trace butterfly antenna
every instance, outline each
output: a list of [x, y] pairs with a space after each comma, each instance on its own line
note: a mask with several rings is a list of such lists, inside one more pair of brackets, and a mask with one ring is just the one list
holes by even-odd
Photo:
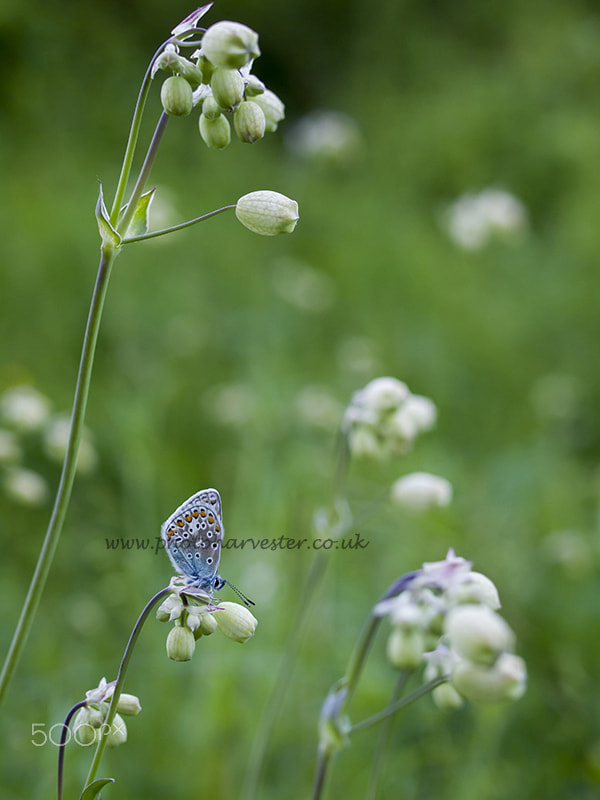
[[252, 601], [244, 594], [234, 585], [227, 580], [223, 579], [226, 584], [230, 586], [230, 588], [234, 591], [247, 607], [253, 606], [256, 604]]

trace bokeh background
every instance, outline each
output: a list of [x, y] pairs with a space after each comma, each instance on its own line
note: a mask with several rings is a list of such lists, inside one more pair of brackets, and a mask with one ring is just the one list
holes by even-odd
[[[113, 679], [128, 633], [145, 602], [172, 574], [166, 555], [107, 549], [106, 538], [155, 538], [170, 511], [201, 486], [220, 488], [228, 537], [311, 536], [313, 513], [330, 498], [337, 423], [353, 392], [377, 375], [394, 375], [437, 404], [440, 422], [408, 455], [383, 464], [352, 464], [347, 493], [358, 510], [405, 472], [425, 470], [444, 475], [455, 486], [452, 506], [419, 517], [391, 507], [359, 526], [369, 548], [332, 554], [315, 598], [285, 702], [276, 722], [258, 795], [263, 799], [310, 796], [319, 705], [345, 665], [371, 604], [397, 576], [454, 548], [495, 581], [531, 676], [527, 695], [513, 706], [440, 712], [426, 699], [397, 718], [381, 795], [420, 799], [593, 798], [600, 782], [599, 608], [599, 385], [600, 7], [590, 0], [384, 1], [377, 2], [220, 0], [206, 20], [237, 19], [260, 32], [263, 55], [254, 70], [287, 104], [287, 118], [277, 133], [251, 147], [235, 143], [222, 153], [205, 149], [194, 118], [171, 121], [151, 180], [158, 186], [155, 226], [192, 217], [265, 187], [297, 198], [302, 217], [294, 235], [271, 239], [254, 236], [226, 214], [179, 234], [129, 249], [116, 262], [103, 322], [87, 420], [96, 457], [78, 477], [62, 540], [24, 658], [1, 714], [0, 783], [2, 800], [54, 796], [56, 747], [32, 747], [31, 724], [54, 725], [103, 675]], [[100, 178], [108, 195], [115, 185], [139, 81], [155, 48], [191, 9], [183, 0], [97, 3], [5, 0], [0, 7], [0, 36], [4, 67], [0, 75], [0, 392], [27, 383], [47, 397], [54, 413], [68, 412], [98, 255], [93, 209]], [[173, 664], [165, 656], [166, 625], [149, 622], [133, 658], [126, 689], [141, 697], [144, 712], [129, 723], [129, 743], [105, 757], [102, 775], [116, 776], [115, 798], [239, 798], [253, 738], [285, 648], [311, 559], [311, 552], [224, 551], [221, 572], [256, 600], [259, 629], [243, 648], [219, 635], [201, 641], [190, 664]], [[8, 466], [2, 466], [0, 611], [2, 650], [6, 649], [39, 551], [59, 473], [37, 433], [20, 437], [22, 465], [42, 476], [48, 491], [11, 495]], [[337, 760], [331, 796], [364, 797], [376, 732], [365, 732]], [[380, 638], [356, 700], [355, 720], [383, 706], [395, 680]], [[509, 192], [509, 224], [481, 223], [473, 197], [488, 189]], [[71, 745], [67, 754], [68, 796], [74, 796], [91, 754]], [[336, 129], [314, 127], [317, 110], [341, 112]], [[148, 106], [147, 138], [159, 111], [157, 88]]]

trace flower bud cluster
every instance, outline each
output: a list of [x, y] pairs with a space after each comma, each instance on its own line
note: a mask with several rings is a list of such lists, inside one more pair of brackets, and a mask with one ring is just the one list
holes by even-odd
[[253, 636], [257, 625], [257, 620], [247, 608], [237, 603], [222, 601], [218, 601], [218, 605], [206, 602], [191, 603], [187, 594], [185, 603], [180, 593], [174, 592], [159, 606], [156, 616], [159, 621], [175, 622], [168, 635], [166, 644], [167, 654], [170, 659], [176, 661], [189, 661], [193, 657], [197, 640], [204, 636], [208, 636], [218, 629], [227, 637], [240, 643], [244, 643]]
[[[86, 704], [78, 711], [73, 724], [74, 738], [80, 745], [87, 746], [95, 744], [104, 732], [111, 699], [113, 695], [115, 682], [107, 683], [106, 679], [102, 678], [98, 687], [86, 692]], [[127, 741], [127, 728], [122, 716], [135, 716], [140, 713], [141, 707], [138, 696], [122, 693], [119, 698], [116, 713], [109, 729], [106, 733], [106, 745], [115, 748]]]
[[381, 377], [373, 380], [353, 395], [350, 405], [346, 409], [342, 423], [342, 431], [346, 436], [351, 453], [358, 457], [381, 459], [392, 454], [402, 454], [408, 452], [419, 434], [431, 429], [436, 422], [437, 412], [435, 405], [429, 398], [411, 393], [406, 384], [392, 377]]
[[[171, 77], [167, 78], [161, 87], [161, 102], [166, 113], [175, 116], [188, 116], [194, 107], [200, 108], [199, 128], [201, 137], [208, 147], [220, 150], [230, 144], [232, 127], [240, 142], [253, 143], [262, 138], [266, 132], [273, 132], [284, 117], [284, 106], [281, 100], [251, 73], [253, 61], [260, 55], [257, 33], [243, 24], [231, 21], [221, 21], [210, 26], [203, 34], [200, 47], [188, 60], [179, 53], [180, 44], [170, 43], [154, 62], [152, 76], [160, 69], [171, 72]], [[174, 34], [184, 36], [182, 25], [173, 30]]]
[[[39, 506], [48, 500], [49, 490], [45, 478], [36, 471], [26, 466], [31, 454], [38, 454], [52, 462], [62, 463], [66, 450], [70, 427], [70, 418], [64, 414], [53, 414], [51, 401], [31, 385], [19, 385], [6, 389], [0, 396], [0, 484], [3, 490], [14, 502], [28, 506]], [[96, 467], [97, 457], [90, 431], [84, 427], [79, 447], [77, 468], [80, 473], [89, 473]]]
[[463, 698], [490, 703], [519, 699], [525, 691], [527, 674], [524, 660], [514, 654], [515, 634], [497, 611], [500, 607], [498, 593], [492, 581], [484, 575], [473, 571], [471, 563], [457, 556], [450, 550], [444, 561], [423, 564], [422, 569], [402, 580], [402, 590], [396, 595], [377, 604], [373, 612], [378, 616], [388, 615], [392, 626], [387, 645], [387, 655], [393, 666], [399, 669], [416, 669], [424, 660], [426, 664], [424, 675], [426, 682], [447, 676], [447, 682], [433, 689], [433, 698], [439, 706], [456, 707], [462, 704]]

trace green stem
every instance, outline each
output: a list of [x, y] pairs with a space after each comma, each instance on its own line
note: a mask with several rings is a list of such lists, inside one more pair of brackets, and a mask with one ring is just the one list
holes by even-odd
[[158, 122], [139, 175], [131, 196], [128, 202], [126, 210], [122, 218], [116, 227], [119, 234], [124, 235], [135, 213], [140, 198], [144, 190], [145, 185], [153, 165], [164, 131], [169, 120], [169, 116], [164, 112], [162, 112]]
[[3, 698], [21, 655], [31, 627], [50, 569], [63, 526], [75, 475], [78, 449], [83, 426], [101, 317], [110, 276], [116, 253], [112, 250], [102, 252], [95, 285], [88, 316], [75, 392], [69, 436], [59, 485], [50, 521], [21, 613], [0, 677], [0, 703]]
[[128, 244], [143, 241], [180, 230], [184, 229], [204, 220], [212, 217], [236, 207], [234, 204], [226, 206], [193, 219], [173, 226], [141, 235], [123, 238], [121, 244]]
[[324, 789], [328, 770], [332, 759], [332, 753], [328, 751], [319, 752], [319, 754], [313, 790], [312, 800], [320, 800]]
[[438, 686], [448, 681], [448, 675], [436, 678], [420, 687], [405, 697], [398, 701], [389, 705], [381, 711], [352, 726], [350, 733], [354, 733], [368, 728], [384, 720], [391, 715], [404, 708]]
[[[369, 783], [367, 791], [366, 800], [375, 800], [382, 770], [384, 762], [384, 758], [389, 742], [394, 717], [390, 715], [382, 723], [372, 761]], [[401, 696], [407, 681], [413, 670], [400, 670], [392, 692], [389, 705], [395, 703]]]
[[380, 617], [376, 616], [371, 612], [366, 624], [361, 633], [360, 637], [351, 657], [346, 674], [345, 684], [347, 691], [344, 701], [340, 710], [340, 715], [344, 713], [350, 703], [357, 686], [362, 670], [371, 647], [378, 628], [381, 621]]
[[165, 596], [171, 593], [171, 588], [165, 588], [152, 597], [146, 605], [138, 618], [127, 643], [120, 666], [110, 705], [102, 731], [86, 781], [84, 789], [93, 781], [100, 764], [106, 741], [106, 737], [116, 714], [124, 680], [134, 647], [143, 626], [155, 604]]
[[57, 800], [62, 800], [63, 793], [64, 755], [65, 751], [67, 736], [71, 719], [78, 710], [86, 706], [86, 701], [81, 701], [73, 706], [68, 713], [64, 721], [58, 748], [57, 783]]

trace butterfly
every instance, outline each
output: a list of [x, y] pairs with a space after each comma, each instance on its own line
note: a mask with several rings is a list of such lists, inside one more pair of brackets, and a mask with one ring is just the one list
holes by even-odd
[[215, 489], [211, 488], [196, 492], [173, 512], [161, 527], [161, 537], [170, 560], [176, 571], [187, 579], [186, 588], [203, 590], [210, 596], [227, 584], [237, 593], [246, 605], [255, 605], [233, 585], [218, 575], [218, 570], [224, 531], [222, 516], [222, 504], [219, 492]]

